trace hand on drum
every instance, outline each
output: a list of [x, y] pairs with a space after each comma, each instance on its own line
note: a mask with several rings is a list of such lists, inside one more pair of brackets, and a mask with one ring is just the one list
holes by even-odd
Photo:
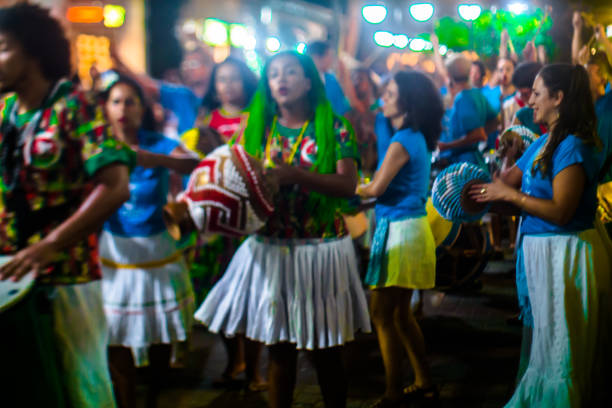
[[296, 172], [297, 168], [286, 163], [280, 158], [275, 157], [272, 159], [275, 166], [271, 168], [266, 168], [263, 173], [272, 177], [279, 185], [296, 184]]
[[517, 191], [513, 188], [507, 185], [499, 178], [494, 178], [493, 182], [485, 184], [474, 184], [469, 191], [470, 198], [477, 202], [506, 201], [511, 201], [513, 196], [517, 194]]
[[20, 251], [7, 263], [0, 267], [0, 280], [5, 280], [10, 279], [13, 281], [18, 281], [29, 272], [33, 272], [37, 275], [45, 272], [45, 267], [57, 256], [57, 251], [52, 244], [43, 240]]

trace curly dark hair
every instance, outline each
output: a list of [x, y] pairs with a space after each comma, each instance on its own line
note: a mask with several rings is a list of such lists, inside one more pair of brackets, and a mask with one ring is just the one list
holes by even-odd
[[554, 96], [559, 92], [563, 92], [563, 98], [559, 107], [559, 115], [558, 119], [549, 135], [549, 139], [533, 164], [532, 171], [534, 175], [538, 169], [545, 175], [550, 168], [553, 155], [560, 143], [570, 134], [582, 139], [585, 143], [598, 146], [600, 142], [597, 132], [597, 120], [589, 84], [588, 74], [582, 66], [563, 63], [557, 63], [544, 66], [538, 74], [548, 91], [549, 95]]
[[398, 87], [399, 92], [398, 101], [398, 106], [399, 110], [407, 114], [403, 124], [399, 129], [404, 129], [409, 128], [415, 131], [421, 132], [425, 138], [428, 150], [434, 150], [442, 130], [442, 119], [444, 112], [444, 107], [440, 94], [432, 80], [426, 74], [416, 71], [399, 71], [393, 77]]
[[70, 45], [60, 24], [55, 18], [51, 17], [48, 9], [36, 5], [25, 3], [21, 3], [10, 7], [0, 8], [0, 32], [12, 35], [21, 45], [25, 53], [38, 61], [42, 72], [46, 79], [53, 81], [69, 76], [71, 71], [70, 58]]
[[256, 76], [243, 61], [233, 57], [228, 57], [222, 62], [215, 65], [212, 71], [207, 90], [202, 101], [201, 105], [205, 110], [209, 112], [220, 107], [221, 104], [217, 96], [216, 87], [215, 85], [217, 73], [220, 67], [227, 64], [233, 65], [238, 69], [242, 81], [244, 96], [244, 105], [242, 108], [246, 107], [250, 101], [257, 88], [258, 80]]

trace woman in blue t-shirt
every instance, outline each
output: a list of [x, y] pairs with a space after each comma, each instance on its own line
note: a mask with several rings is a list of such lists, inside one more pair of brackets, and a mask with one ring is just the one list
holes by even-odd
[[529, 103], [534, 110], [534, 120], [547, 126], [549, 132], [534, 142], [510, 170], [493, 183], [474, 186], [470, 193], [477, 201], [508, 201], [521, 209], [523, 218], [521, 226], [523, 259], [534, 324], [529, 364], [507, 407], [553, 406], [558, 407], [575, 407], [590, 406], [591, 390], [596, 391], [595, 382], [602, 377], [595, 360], [601, 334], [607, 333], [609, 314], [609, 277], [611, 264], [601, 236], [594, 227], [597, 178], [602, 163], [597, 152], [600, 143], [596, 131], [596, 119], [586, 71], [582, 67], [565, 64], [552, 64], [543, 68], [536, 78]]
[[188, 271], [180, 249], [170, 236], [163, 221], [162, 210], [168, 197], [169, 168], [187, 174], [200, 163], [198, 157], [189, 153], [177, 141], [147, 129], [153, 129], [152, 118], [139, 85], [130, 78], [121, 77], [103, 93], [106, 114], [115, 135], [138, 153], [137, 165], [130, 172], [130, 199], [108, 218], [100, 234], [99, 251], [103, 276], [102, 287], [104, 306], [109, 332], [108, 345], [109, 364], [118, 403], [122, 407], [135, 407], [136, 367], [149, 366], [149, 392], [147, 398], [149, 406], [154, 402], [168, 372], [172, 347], [187, 340], [193, 320], [194, 297]]
[[[386, 390], [384, 396], [375, 403], [375, 407], [397, 407], [403, 399], [437, 398], [437, 389], [434, 385], [425, 358], [425, 346], [422, 332], [411, 311], [410, 299], [413, 289], [431, 289], [435, 283], [435, 243], [426, 215], [425, 206], [428, 192], [431, 160], [431, 152], [435, 147], [441, 131], [441, 122], [444, 110], [440, 96], [433, 82], [424, 74], [416, 72], [398, 72], [388, 84], [383, 95], [382, 115], [377, 116], [376, 127], [379, 164], [372, 183], [358, 186], [357, 193], [363, 197], [378, 197], [376, 208], [377, 223], [366, 280], [372, 289], [371, 306], [371, 317], [376, 327], [386, 373]], [[401, 346], [406, 350], [415, 374], [415, 383], [401, 390]]]

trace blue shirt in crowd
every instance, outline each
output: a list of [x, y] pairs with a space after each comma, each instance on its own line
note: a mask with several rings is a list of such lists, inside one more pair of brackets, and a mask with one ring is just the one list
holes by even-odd
[[378, 168], [380, 168], [386, 153], [391, 143], [397, 142], [409, 153], [409, 160], [392, 180], [384, 194], [378, 198], [375, 209], [377, 217], [383, 217], [394, 220], [410, 217], [418, 217], [426, 215], [425, 206], [427, 200], [431, 162], [431, 152], [427, 148], [425, 138], [422, 133], [409, 129], [404, 129], [394, 132], [386, 118], [380, 112], [376, 118], [376, 127], [378, 158]]
[[[445, 142], [451, 142], [462, 138], [467, 135], [470, 131], [484, 126], [490, 120], [495, 118], [497, 114], [480, 91], [479, 89], [473, 88], [460, 91], [456, 96], [452, 107], [449, 114], [448, 124], [449, 129], [441, 135], [440, 141]], [[480, 163], [482, 161], [478, 148], [478, 142], [474, 144], [455, 149], [452, 149], [441, 152], [440, 157], [445, 158], [451, 163], [464, 162]]]
[[522, 191], [530, 196], [549, 200], [553, 198], [552, 182], [555, 176], [564, 169], [572, 165], [579, 164], [583, 166], [587, 178], [579, 205], [570, 221], [564, 225], [558, 225], [525, 212], [522, 215], [521, 234], [533, 234], [552, 233], [557, 234], [575, 232], [593, 228], [597, 203], [596, 193], [597, 185], [597, 177], [601, 164], [596, 158], [597, 153], [594, 147], [584, 144], [582, 140], [572, 135], [567, 136], [559, 145], [553, 154], [550, 168], [545, 177], [539, 170], [532, 176], [532, 165], [548, 138], [548, 134], [545, 134], [532, 143], [516, 164], [523, 174], [522, 179]]
[[520, 121], [521, 125], [526, 127], [533, 132], [538, 135], [542, 134], [542, 130], [539, 124], [536, 124], [533, 119], [533, 109], [527, 106], [519, 109], [516, 113], [516, 118]]
[[324, 82], [326, 95], [331, 105], [333, 110], [337, 115], [342, 116], [346, 114], [350, 110], [350, 106], [346, 98], [340, 85], [334, 75], [331, 73], [326, 72], [324, 75]]
[[503, 101], [501, 99], [502, 95], [502, 91], [500, 86], [492, 87], [486, 85], [480, 88], [479, 88], [481, 92], [485, 97], [497, 115], [501, 112], [502, 103], [514, 96], [514, 93], [509, 95], [504, 96]]
[[[166, 227], [163, 221], [162, 210], [167, 200], [169, 181], [169, 170], [163, 167], [145, 168], [137, 165], [130, 173], [130, 197], [105, 223], [104, 228], [114, 234], [126, 237], [148, 237], [163, 231]], [[139, 148], [155, 153], [168, 155], [178, 146], [179, 142], [157, 133], [141, 130], [138, 135], [139, 143]]]
[[192, 90], [185, 86], [160, 82], [159, 88], [160, 96], [160, 104], [166, 109], [171, 111], [178, 118], [178, 134], [180, 135], [186, 131], [194, 127], [199, 108], [202, 102], [201, 98], [198, 98]]

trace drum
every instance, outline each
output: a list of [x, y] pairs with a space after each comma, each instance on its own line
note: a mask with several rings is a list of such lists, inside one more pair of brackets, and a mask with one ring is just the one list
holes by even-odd
[[[35, 278], [33, 273], [29, 273], [17, 282], [15, 282], [8, 280], [0, 280], [0, 313], [4, 312], [21, 300], [33, 287]], [[0, 256], [0, 267], [11, 260], [11, 256]]]
[[515, 140], [520, 140], [522, 143], [522, 149], [523, 151], [529, 147], [539, 136], [526, 127], [521, 125], [515, 125], [507, 128], [499, 135], [498, 140], [499, 150], [507, 149], [510, 144]]
[[455, 222], [447, 220], [440, 215], [434, 206], [431, 197], [426, 204], [427, 218], [433, 233], [436, 246], [436, 288], [440, 290], [456, 289], [472, 287], [484, 270], [492, 253], [492, 249], [488, 233], [479, 222], [465, 223]]
[[264, 175], [262, 163], [248, 154], [241, 145], [222, 145], [204, 158], [190, 176], [186, 190], [179, 195], [178, 202], [166, 206], [164, 210], [164, 219], [171, 235], [176, 239], [189, 233], [189, 229], [196, 229], [202, 234], [219, 234], [227, 236], [238, 237], [253, 233], [265, 225], [267, 218], [274, 212], [273, 197], [278, 189], [277, 185], [271, 178]]
[[487, 183], [491, 180], [488, 173], [480, 167], [472, 163], [464, 162], [454, 164], [441, 171], [436, 177], [432, 186], [432, 201], [435, 208], [442, 217], [453, 222], [470, 222], [478, 220], [488, 211], [490, 204], [486, 203], [479, 203], [473, 200], [469, 196], [469, 192], [472, 185], [482, 183]]
[[[67, 406], [63, 386], [61, 380], [62, 376], [59, 361], [60, 357], [55, 348], [55, 340], [53, 332], [53, 319], [51, 305], [45, 289], [36, 287], [33, 273], [29, 273], [18, 282], [0, 281], [0, 332], [2, 336], [0, 351], [0, 360], [3, 368], [0, 372], [0, 387], [3, 391], [2, 398], [10, 406], [63, 408]], [[10, 257], [0, 255], [0, 266], [9, 261]]]

